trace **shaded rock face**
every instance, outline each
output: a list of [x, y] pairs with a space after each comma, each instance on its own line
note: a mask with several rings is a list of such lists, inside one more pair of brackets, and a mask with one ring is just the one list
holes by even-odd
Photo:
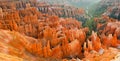
[[116, 19], [120, 20], [120, 8], [116, 7], [117, 8], [112, 8], [114, 9], [110, 12], [109, 16]]
[[36, 0], [6, 0], [2, 1], [0, 0], [0, 7], [3, 9], [21, 9], [25, 8], [27, 3], [29, 3], [31, 7], [35, 7], [37, 4], [36, 5]]
[[119, 16], [120, 18], [120, 0], [102, 0], [101, 3], [101, 5], [106, 5], [107, 9], [106, 7], [106, 12], [103, 13], [103, 15], [107, 15], [112, 18], [114, 18], [120, 20]]
[[103, 34], [108, 36], [109, 34], [116, 35], [117, 39], [120, 40], [120, 31], [119, 33], [120, 27], [120, 23], [118, 19], [114, 19], [109, 17], [110, 16], [103, 16], [100, 18], [95, 19], [95, 20], [97, 24], [97, 30], [99, 34]]
[[51, 15], [56, 15], [60, 17], [68, 18], [71, 17], [81, 21], [85, 21], [85, 13], [83, 9], [76, 8], [71, 6], [60, 5], [56, 5], [52, 4], [54, 5], [46, 4], [42, 4], [44, 5], [38, 5], [38, 10], [43, 13]]

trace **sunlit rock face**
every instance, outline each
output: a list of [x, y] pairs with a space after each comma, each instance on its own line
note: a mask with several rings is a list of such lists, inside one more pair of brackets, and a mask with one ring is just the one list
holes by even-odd
[[6, 9], [10, 9], [8, 10], [11, 11], [14, 9], [14, 10], [18, 9], [16, 10], [21, 10], [26, 8], [29, 3], [30, 5], [28, 6], [35, 7], [36, 7], [38, 11], [41, 11], [39, 12], [47, 14], [52, 15], [56, 15], [60, 17], [68, 18], [69, 17], [70, 18], [71, 17], [81, 21], [85, 21], [86, 17], [85, 14], [84, 9], [79, 9], [70, 5], [59, 4], [55, 4], [45, 3], [43, 1], [41, 2], [37, 2], [37, 0], [18, 0], [14, 1], [14, 4], [12, 0], [7, 1], [9, 0], [4, 0], [6, 1], [2, 1], [0, 2], [1, 4], [0, 5], [2, 9], [4, 9], [3, 11], [9, 11], [7, 10]]
[[[64, 11], [61, 9], [66, 9], [64, 13], [67, 15], [68, 16], [79, 14], [79, 13], [84, 14], [84, 10], [80, 9], [77, 9], [70, 6], [61, 7], [61, 5], [47, 5], [43, 3], [36, 3], [36, 1], [34, 0], [19, 0], [11, 1], [13, 0], [7, 1], [9, 0], [3, 0], [5, 1], [0, 1], [1, 4], [0, 5], [1, 6], [0, 11], [0, 60], [11, 61], [58, 61], [69, 61], [69, 60], [73, 61], [88, 60], [93, 61], [97, 60], [97, 61], [101, 60], [105, 61], [106, 60], [110, 61], [111, 60], [119, 60], [119, 56], [120, 40], [119, 38], [120, 34], [119, 30], [120, 32], [119, 26], [120, 28], [120, 22], [116, 19], [111, 18], [107, 16], [99, 17], [101, 18], [96, 18], [94, 19], [97, 25], [97, 30], [92, 32], [91, 34], [88, 34], [89, 31], [92, 31], [87, 27], [83, 27], [81, 22], [73, 18], [62, 18], [58, 16], [63, 13], [58, 11]], [[48, 11], [49, 7], [51, 9], [53, 9], [54, 7], [55, 11], [54, 10], [51, 12]], [[38, 7], [47, 7], [47, 10], [46, 8], [38, 9]], [[43, 12], [47, 12], [51, 14], [56, 14], [54, 15], [50, 15]], [[102, 30], [101, 28], [102, 26]]]
[[[9, 38], [4, 40], [5, 43], [8, 44], [10, 43], [12, 47], [18, 48], [18, 49], [27, 51], [28, 53], [33, 55], [34, 56], [46, 58], [52, 57], [53, 58], [62, 59], [67, 58], [80, 57], [79, 53], [80, 54], [82, 54], [81, 49], [82, 51], [82, 44], [85, 40], [86, 36], [86, 32], [84, 28], [82, 28], [81, 24], [82, 23], [72, 18], [68, 18], [64, 19], [65, 18], [60, 18], [57, 16], [51, 16], [46, 14], [42, 14], [42, 13], [38, 11], [36, 7], [32, 7], [31, 8], [30, 3], [26, 3], [25, 8], [20, 10], [18, 9], [13, 10], [13, 9], [10, 8], [10, 12], [9, 9], [7, 8], [1, 8], [1, 14], [3, 14], [3, 15], [0, 21], [0, 29], [4, 29], [5, 30], [10, 30], [8, 31], [4, 31], [2, 30], [1, 33], [3, 32], [3, 34], [1, 34], [1, 39], [2, 38], [8, 35]], [[21, 41], [19, 40], [14, 39], [14, 41], [12, 41], [13, 37], [6, 32], [13, 31], [14, 31], [18, 32], [25, 36], [25, 35], [31, 37], [29, 38], [31, 39], [27, 38], [29, 41], [27, 41], [26, 38], [22, 38], [20, 37]], [[6, 53], [10, 50], [6, 49], [5, 49]], [[16, 39], [18, 37], [14, 35]], [[12, 51], [13, 53], [10, 54], [14, 54], [14, 52], [15, 51]], [[20, 58], [26, 58], [24, 56]], [[22, 39], [25, 39], [25, 40], [22, 41]], [[7, 35], [3, 35], [4, 33]], [[18, 46], [18, 47], [14, 47], [16, 46]], [[60, 52], [58, 53], [56, 51]], [[24, 54], [25, 55], [27, 56], [28, 55]], [[19, 44], [14, 44], [17, 43]], [[55, 52], [56, 52], [57, 53], [53, 53]], [[20, 53], [15, 53], [18, 54]], [[24, 53], [24, 51], [22, 52]], [[17, 54], [16, 56], [18, 56]], [[6, 11], [3, 11], [4, 10]], [[75, 48], [77, 49], [74, 49]], [[3, 50], [4, 52], [4, 49]], [[70, 51], [72, 52], [69, 52]], [[75, 53], [77, 54], [74, 54]]]

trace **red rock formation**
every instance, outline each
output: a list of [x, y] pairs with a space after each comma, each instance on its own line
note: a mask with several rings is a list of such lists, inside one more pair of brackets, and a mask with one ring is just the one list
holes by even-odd
[[98, 51], [102, 48], [101, 44], [100, 39], [97, 35], [97, 33], [92, 32], [91, 39], [93, 47], [94, 50]]
[[[27, 5], [26, 8], [17, 10], [19, 9], [18, 8], [14, 9], [13, 8], [17, 6], [10, 6], [11, 8], [10, 8], [11, 10], [4, 8], [7, 7], [5, 3], [5, 7], [2, 7], [3, 8], [0, 12], [2, 15], [0, 21], [0, 29], [3, 29], [8, 30], [10, 31], [6, 31], [0, 30], [0, 43], [1, 47], [0, 53], [4, 53], [17, 56], [21, 58], [26, 59], [30, 58], [31, 60], [36, 61], [35, 59], [38, 59], [35, 57], [44, 58], [50, 58], [50, 57], [58, 59], [63, 59], [67, 60], [68, 58], [72, 58], [73, 61], [75, 61], [74, 57], [75, 58], [84, 58], [82, 57], [89, 58], [95, 58], [93, 57], [97, 54], [101, 55], [105, 53], [102, 52], [104, 52], [111, 47], [119, 48], [120, 47], [120, 43], [119, 38], [120, 34], [119, 30], [120, 30], [119, 26], [120, 24], [119, 22], [114, 22], [117, 20], [104, 16], [101, 18], [95, 18], [95, 20], [98, 26], [97, 25], [98, 34], [94, 32], [93, 31], [91, 36], [88, 36], [86, 35], [89, 30], [88, 28], [82, 28], [82, 26], [81, 22], [71, 18], [60, 18], [57, 16], [51, 16], [47, 14], [43, 14], [38, 11], [36, 7], [32, 7], [31, 3], [30, 2], [27, 4], [26, 3], [20, 4], [22, 3], [18, 2], [19, 3], [18, 7], [20, 7], [25, 6], [22, 4], [24, 4]], [[68, 14], [66, 10], [65, 13], [66, 15], [71, 16], [72, 14], [68, 9]], [[61, 14], [62, 16], [62, 13], [54, 11], [54, 13], [58, 15]], [[83, 10], [78, 10], [80, 11], [76, 11], [76, 12], [83, 13]], [[105, 23], [100, 22], [103, 18]], [[101, 31], [100, 27], [103, 27], [102, 31]], [[55, 10], [59, 10], [61, 9], [57, 9]], [[15, 2], [13, 5], [16, 4]], [[47, 9], [44, 10], [47, 11]], [[74, 14], [75, 16], [75, 11]]]
[[113, 37], [112, 34], [110, 34], [107, 36], [103, 35], [105, 36], [101, 36], [103, 39], [103, 44], [107, 46], [107, 47], [111, 47], [110, 46], [118, 48], [119, 46], [119, 39], [118, 41], [117, 37], [115, 33]]

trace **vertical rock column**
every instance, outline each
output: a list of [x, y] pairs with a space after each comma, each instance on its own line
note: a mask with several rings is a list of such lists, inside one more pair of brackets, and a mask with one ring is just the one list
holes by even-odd
[[1, 7], [0, 8], [0, 19], [4, 18], [3, 17], [3, 11]]

